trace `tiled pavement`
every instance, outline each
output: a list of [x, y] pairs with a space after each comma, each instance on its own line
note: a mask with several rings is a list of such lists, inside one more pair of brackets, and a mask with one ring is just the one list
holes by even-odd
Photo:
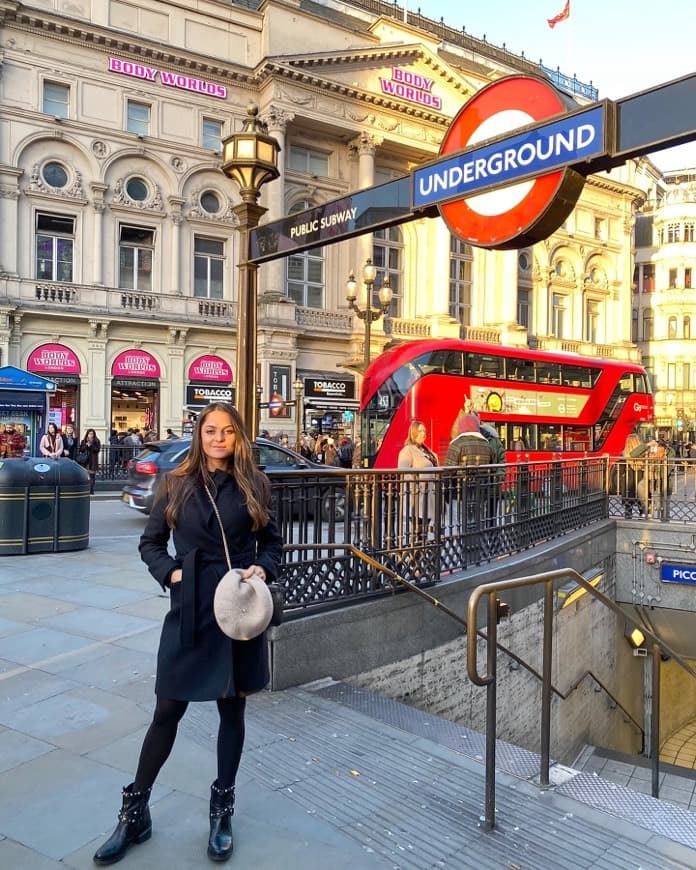
[[[246, 748], [238, 781], [237, 844], [231, 866], [261, 870], [326, 870], [332, 868], [427, 870], [434, 868], [638, 868], [659, 870], [696, 867], [696, 816], [589, 772], [564, 771], [564, 785], [539, 790], [528, 778], [498, 771], [496, 831], [487, 835], [480, 827], [484, 790], [482, 759], [475, 739], [468, 754], [460, 746], [472, 733], [424, 713], [338, 687], [303, 687], [250, 699]], [[168, 603], [138, 561], [135, 534], [115, 536], [95, 499], [91, 548], [73, 553], [0, 558], [0, 867], [10, 870], [78, 870], [91, 867], [91, 854], [113, 825], [121, 786], [128, 781], [151, 713], [154, 661], [160, 622]], [[153, 839], [131, 851], [122, 867], [176, 870], [205, 866], [207, 790], [214, 773], [215, 705], [197, 703], [186, 713], [174, 751], [153, 791]], [[499, 755], [515, 765], [515, 747], [501, 747]]]

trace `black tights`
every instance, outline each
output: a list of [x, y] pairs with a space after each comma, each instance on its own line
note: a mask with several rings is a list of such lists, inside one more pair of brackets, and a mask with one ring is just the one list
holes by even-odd
[[[137, 792], [150, 788], [154, 783], [161, 768], [169, 756], [175, 741], [178, 725], [188, 706], [188, 702], [168, 699], [158, 697], [152, 721], [143, 742], [134, 783], [133, 790]], [[220, 788], [228, 788], [234, 784], [242, 753], [245, 731], [244, 717], [246, 698], [233, 697], [216, 700], [220, 718], [217, 743], [217, 781]]]

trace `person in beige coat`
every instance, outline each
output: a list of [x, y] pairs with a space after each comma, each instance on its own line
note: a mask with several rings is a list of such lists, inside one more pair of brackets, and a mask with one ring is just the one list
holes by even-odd
[[[403, 506], [404, 536], [412, 539], [424, 539], [428, 525], [433, 523], [435, 513], [434, 476], [426, 475], [421, 472], [416, 475], [405, 475], [403, 480], [404, 492]], [[439, 466], [438, 458], [425, 444], [427, 430], [423, 422], [415, 420], [410, 423], [407, 437], [398, 457], [398, 469], [425, 469]]]

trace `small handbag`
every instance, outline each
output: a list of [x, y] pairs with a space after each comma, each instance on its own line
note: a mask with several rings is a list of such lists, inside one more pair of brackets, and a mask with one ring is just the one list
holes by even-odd
[[280, 625], [282, 621], [284, 601], [282, 589], [278, 584], [268, 584], [258, 576], [253, 575], [243, 580], [238, 570], [232, 568], [230, 555], [223, 524], [216, 503], [206, 485], [205, 489], [214, 511], [220, 527], [228, 570], [218, 583], [213, 601], [214, 614], [219, 627], [229, 637], [239, 640], [247, 640], [260, 634], [270, 625]]

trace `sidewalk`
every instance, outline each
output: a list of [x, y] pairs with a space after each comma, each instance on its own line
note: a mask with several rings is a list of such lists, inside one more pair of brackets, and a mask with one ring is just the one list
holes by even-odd
[[[257, 695], [249, 700], [247, 739], [237, 786], [236, 843], [230, 866], [256, 870], [370, 870], [374, 868], [545, 868], [693, 868], [696, 864], [696, 816], [586, 774], [563, 771], [564, 785], [543, 791], [530, 783], [538, 760], [530, 753], [500, 744], [501, 771], [497, 778], [498, 830], [488, 835], [480, 827], [485, 792], [480, 736], [449, 722], [339, 683]], [[87, 551], [0, 558], [0, 867], [10, 870], [90, 869], [92, 853], [114, 826], [122, 786], [131, 781], [139, 747], [151, 716], [156, 646], [167, 601], [139, 561], [134, 533], [112, 537], [105, 519]], [[181, 725], [177, 744], [152, 793], [153, 836], [147, 843], [132, 848], [120, 867], [177, 870], [210, 866], [206, 858], [208, 789], [215, 774], [216, 708], [209, 703], [191, 705]], [[630, 799], [633, 814], [597, 809], [616, 793]]]

